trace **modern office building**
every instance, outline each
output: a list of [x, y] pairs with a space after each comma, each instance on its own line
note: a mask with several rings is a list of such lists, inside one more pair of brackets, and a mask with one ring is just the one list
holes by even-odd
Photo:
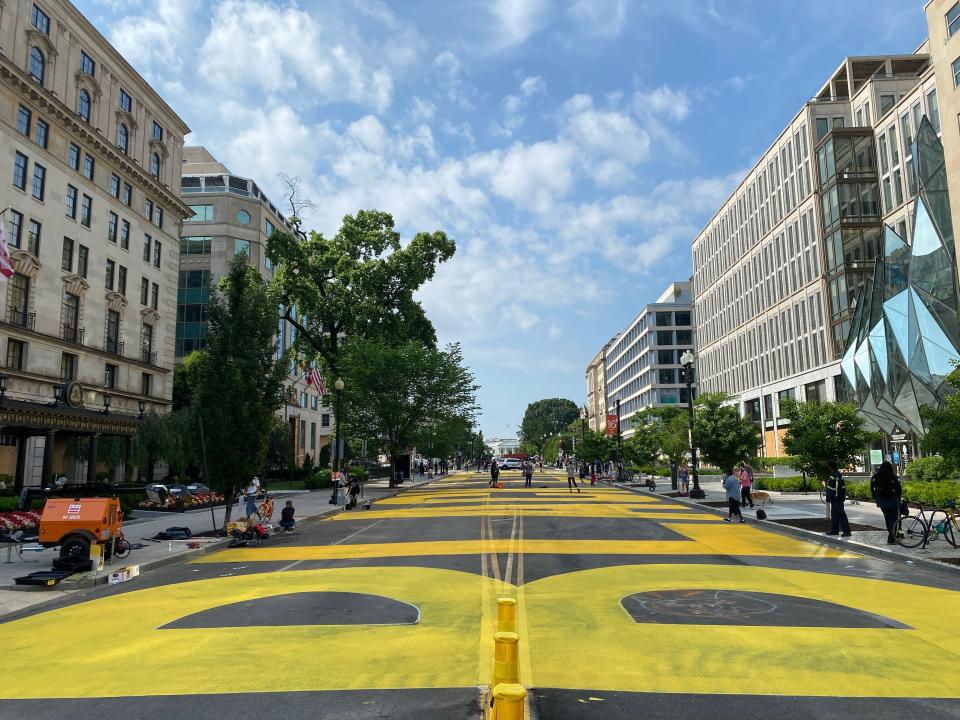
[[[178, 360], [206, 345], [207, 315], [210, 287], [224, 275], [232, 258], [242, 252], [267, 281], [273, 272], [266, 255], [267, 240], [276, 228], [292, 231], [282, 214], [253, 180], [235, 175], [202, 147], [184, 147], [180, 191], [191, 212], [184, 222], [179, 244], [180, 255], [175, 354]], [[332, 432], [332, 412], [314, 386], [307, 386], [304, 370], [293, 364], [288, 379], [288, 399], [281, 411], [283, 419], [289, 424], [293, 454], [300, 465], [309, 453], [314, 462]], [[279, 320], [277, 339], [279, 352], [291, 346], [295, 337], [295, 329], [286, 320]]]
[[630, 417], [636, 413], [648, 408], [683, 405], [687, 404], [687, 391], [681, 377], [680, 357], [694, 346], [693, 332], [691, 284], [687, 281], [671, 283], [656, 301], [646, 306], [636, 317], [605, 349], [606, 408], [613, 414], [619, 399], [622, 436], [627, 437], [633, 434]]
[[[0, 473], [14, 477], [16, 486], [37, 485], [63, 474], [72, 480], [94, 480], [106, 445], [128, 448], [143, 411], [167, 412], [171, 403], [180, 220], [189, 213], [176, 191], [186, 124], [85, 18], [67, 0], [10, 0], [0, 4], [0, 149], [3, 167], [3, 228], [16, 274], [0, 281], [4, 302], [0, 316], [0, 343], [5, 361], [0, 378]], [[115, 469], [119, 477], [125, 467], [122, 461]]]
[[[951, 75], [948, 93], [938, 93], [938, 79], [942, 72], [935, 61], [948, 39], [948, 11], [960, 14], [957, 4], [931, 2], [927, 7], [933, 42], [926, 41], [912, 54], [846, 58], [811, 100], [803, 106], [693, 243], [699, 378], [704, 391], [725, 391], [736, 397], [745, 415], [756, 420], [764, 430], [763, 454], [783, 455], [782, 436], [787, 424], [780, 414], [780, 402], [785, 396], [807, 401], [853, 399], [850, 383], [842, 377], [839, 361], [846, 351], [857, 306], [873, 286], [874, 265], [884, 251], [886, 226], [911, 244], [917, 191], [914, 141], [925, 116], [934, 132], [941, 134], [941, 95], [949, 94], [953, 104], [958, 73]], [[960, 177], [947, 152], [946, 176], [954, 185]], [[945, 6], [937, 23], [931, 6]], [[948, 134], [958, 133], [954, 118]], [[951, 245], [957, 233], [948, 230]]]

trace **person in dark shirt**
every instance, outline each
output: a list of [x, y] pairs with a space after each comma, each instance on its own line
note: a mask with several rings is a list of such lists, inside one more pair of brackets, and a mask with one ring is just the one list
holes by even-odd
[[289, 532], [293, 530], [296, 522], [294, 518], [295, 510], [292, 500], [287, 500], [285, 506], [281, 512], [281, 518], [278, 524], [284, 531]]
[[846, 497], [845, 479], [839, 470], [837, 461], [833, 460], [828, 463], [830, 474], [826, 486], [826, 500], [831, 510], [831, 519], [830, 530], [825, 534], [830, 535], [841, 535], [846, 538], [851, 536], [848, 519], [845, 511], [844, 504]]

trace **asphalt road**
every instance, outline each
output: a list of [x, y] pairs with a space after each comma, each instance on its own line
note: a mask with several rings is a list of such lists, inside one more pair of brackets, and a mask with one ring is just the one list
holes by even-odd
[[557, 475], [538, 475], [528, 490], [515, 473], [505, 473], [505, 488], [489, 490], [483, 477], [455, 476], [380, 502], [369, 511], [352, 511], [271, 539], [259, 548], [229, 550], [156, 571], [126, 584], [87, 591], [0, 622], [3, 655], [0, 718], [49, 720], [139, 716], [199, 720], [229, 717], [462, 719], [481, 717], [479, 689], [491, 680], [497, 597], [517, 599], [520, 681], [529, 688], [532, 714], [541, 718], [737, 718], [960, 718], [960, 687], [954, 678], [960, 655], [960, 578], [954, 570], [932, 571], [881, 560], [745, 525], [722, 523], [720, 516], [666, 499], [602, 486], [572, 494]]

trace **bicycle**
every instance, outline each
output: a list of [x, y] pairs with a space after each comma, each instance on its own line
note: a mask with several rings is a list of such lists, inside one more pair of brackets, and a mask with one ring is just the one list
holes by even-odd
[[[895, 527], [895, 541], [903, 547], [912, 549], [921, 546], [925, 548], [930, 542], [938, 540], [942, 537], [954, 548], [960, 547], [960, 516], [956, 509], [956, 504], [952, 502], [948, 505], [950, 512], [944, 509], [933, 509], [928, 516], [921, 504], [916, 503], [917, 513], [899, 517]], [[944, 516], [942, 520], [937, 521], [938, 512]]]
[[132, 545], [123, 535], [122, 530], [118, 530], [113, 545], [113, 556], [117, 559], [124, 559], [129, 556], [132, 550]]

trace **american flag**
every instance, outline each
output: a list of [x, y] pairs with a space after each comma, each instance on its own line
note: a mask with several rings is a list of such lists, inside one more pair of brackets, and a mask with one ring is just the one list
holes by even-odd
[[317, 389], [318, 395], [322, 397], [326, 394], [324, 379], [315, 366], [310, 368], [307, 378], [307, 384], [312, 385]]
[[9, 249], [5, 240], [4, 233], [4, 229], [6, 222], [5, 216], [0, 213], [0, 273], [3, 277], [8, 278], [14, 274], [14, 269], [12, 260]]

